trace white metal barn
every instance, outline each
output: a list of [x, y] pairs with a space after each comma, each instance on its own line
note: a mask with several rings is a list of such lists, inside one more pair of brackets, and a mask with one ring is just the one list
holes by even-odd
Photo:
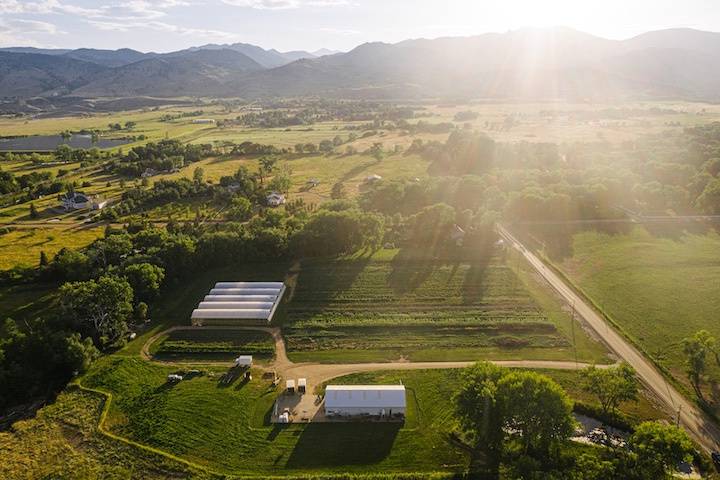
[[235, 319], [244, 323], [253, 322], [270, 323], [285, 291], [285, 286], [283, 282], [218, 282], [204, 299], [192, 313], [192, 324], [197, 326], [214, 321], [222, 323], [232, 323]]
[[325, 415], [330, 416], [346, 416], [369, 415], [384, 416], [405, 415], [406, 409], [406, 394], [404, 385], [327, 385], [325, 392]]

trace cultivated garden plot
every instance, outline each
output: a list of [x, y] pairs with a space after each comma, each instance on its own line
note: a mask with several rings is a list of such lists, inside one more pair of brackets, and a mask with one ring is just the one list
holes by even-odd
[[222, 360], [229, 361], [240, 355], [251, 355], [256, 359], [270, 360], [273, 356], [274, 346], [271, 336], [264, 332], [258, 332], [227, 329], [214, 329], [197, 331], [181, 330], [171, 331], [151, 345], [150, 352], [155, 358], [162, 360]]
[[[283, 330], [291, 359], [302, 361], [316, 360], [326, 362], [416, 360], [471, 360], [481, 358], [511, 358], [574, 359], [573, 340], [565, 328], [570, 316], [544, 287], [521, 271], [514, 271], [501, 251], [489, 259], [449, 261], [407, 256], [394, 250], [380, 252], [374, 256], [334, 261], [304, 260], [296, 280], [297, 284], [287, 308]], [[602, 361], [601, 347], [582, 338], [582, 359]], [[576, 338], [585, 336], [579, 327]]]

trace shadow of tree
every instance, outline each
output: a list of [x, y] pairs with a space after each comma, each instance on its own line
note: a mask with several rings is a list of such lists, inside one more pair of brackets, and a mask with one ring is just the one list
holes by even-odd
[[428, 258], [418, 258], [419, 253], [415, 250], [409, 249], [401, 249], [395, 256], [391, 262], [391, 271], [388, 275], [387, 280], [389, 287], [393, 289], [395, 293], [402, 294], [408, 293], [414, 291], [428, 279], [439, 263]]
[[316, 312], [320, 312], [342, 292], [351, 288], [357, 278], [367, 266], [371, 258], [371, 252], [360, 257], [327, 262], [327, 259], [310, 259], [302, 261], [291, 301], [285, 307], [290, 324]]

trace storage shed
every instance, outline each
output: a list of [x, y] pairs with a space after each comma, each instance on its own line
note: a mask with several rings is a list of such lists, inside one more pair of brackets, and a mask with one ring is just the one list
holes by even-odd
[[237, 357], [234, 362], [235, 366], [242, 367], [251, 367], [253, 362], [253, 357], [250, 355], [240, 355], [242, 356]]
[[405, 415], [406, 409], [406, 394], [404, 385], [327, 385], [324, 400], [325, 415], [330, 416], [350, 416], [365, 415], [386, 416]]

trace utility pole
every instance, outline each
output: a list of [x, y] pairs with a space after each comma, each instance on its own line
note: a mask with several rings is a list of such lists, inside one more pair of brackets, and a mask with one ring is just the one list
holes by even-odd
[[578, 361], [577, 348], [576, 344], [575, 327], [575, 303], [574, 298], [571, 305], [571, 328], [573, 345], [576, 368], [577, 371]]

